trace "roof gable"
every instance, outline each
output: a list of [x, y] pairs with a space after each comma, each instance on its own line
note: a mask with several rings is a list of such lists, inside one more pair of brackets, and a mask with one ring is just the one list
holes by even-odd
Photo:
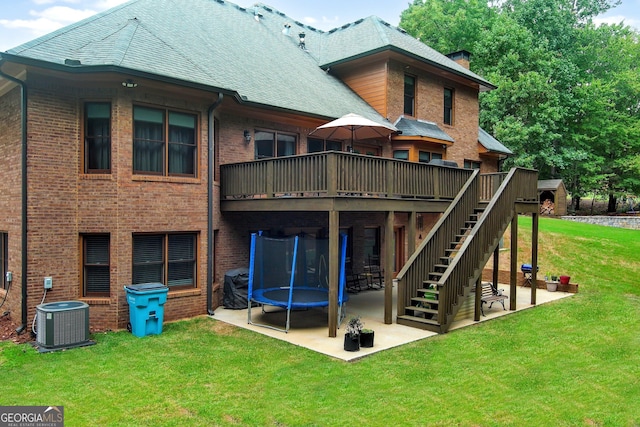
[[391, 50], [413, 58], [430, 65], [441, 68], [479, 84], [484, 90], [496, 88], [488, 81], [406, 33], [402, 28], [395, 27], [375, 16], [371, 16], [326, 33], [322, 53], [319, 59], [320, 65], [325, 68], [335, 64], [385, 50]]

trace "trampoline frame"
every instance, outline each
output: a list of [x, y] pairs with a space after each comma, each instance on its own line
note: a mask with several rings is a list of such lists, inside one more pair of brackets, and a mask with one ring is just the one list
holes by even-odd
[[[276, 287], [253, 290], [253, 281], [256, 261], [255, 250], [257, 233], [252, 233], [251, 240], [249, 274], [248, 301], [248, 324], [264, 327], [287, 333], [290, 328], [291, 311], [296, 310], [320, 307], [327, 307], [329, 303], [329, 290], [326, 288], [302, 286], [294, 286], [295, 274], [299, 237], [295, 236], [290, 278], [289, 279], [289, 286]], [[252, 322], [252, 303], [260, 303], [263, 313], [269, 313], [264, 310], [265, 305], [283, 308], [287, 311], [285, 329], [271, 325]], [[340, 244], [341, 248], [340, 253], [338, 305], [338, 325], [340, 325], [345, 316], [343, 307], [348, 299], [348, 295], [345, 291], [345, 260], [347, 237], [342, 234]], [[308, 292], [327, 295], [325, 298], [312, 301], [297, 301], [295, 297]], [[276, 291], [286, 291], [287, 299], [278, 299], [270, 298], [265, 295]]]

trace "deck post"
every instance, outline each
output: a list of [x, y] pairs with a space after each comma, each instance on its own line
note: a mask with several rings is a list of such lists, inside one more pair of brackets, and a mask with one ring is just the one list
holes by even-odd
[[518, 214], [514, 209], [513, 216], [511, 222], [511, 243], [510, 266], [510, 310], [516, 310], [516, 300], [517, 278], [518, 269], [517, 268], [517, 258], [518, 224]]
[[480, 321], [482, 298], [482, 276], [480, 275], [476, 281], [475, 286], [475, 302], [474, 317], [474, 321]]
[[385, 238], [385, 259], [384, 282], [385, 286], [384, 319], [384, 324], [392, 324], [393, 310], [393, 283], [394, 257], [394, 226], [395, 214], [392, 210], [386, 213]]
[[395, 187], [394, 183], [395, 183], [394, 171], [395, 169], [393, 163], [387, 162], [385, 166], [385, 194], [387, 198], [393, 197], [395, 192]]
[[327, 164], [326, 166], [327, 170], [327, 183], [326, 181], [327, 189], [327, 195], [334, 198], [337, 194], [337, 190], [338, 174], [337, 168], [338, 160], [336, 152], [330, 152], [326, 154]]
[[338, 297], [339, 275], [339, 212], [332, 209], [329, 213], [329, 290], [328, 321], [329, 337], [337, 337], [338, 315]]
[[494, 251], [493, 258], [493, 283], [496, 288], [497, 289], [499, 277], [499, 260], [500, 248], [500, 244], [499, 242]]
[[273, 198], [275, 194], [274, 189], [274, 166], [273, 162], [268, 162], [266, 166], [267, 166], [266, 177], [266, 190], [267, 198]]
[[538, 264], [538, 233], [539, 217], [538, 213], [532, 213], [532, 268], [531, 275], [532, 273], [531, 298], [531, 304], [534, 305], [536, 304], [537, 276]]
[[409, 257], [415, 252], [416, 248], [416, 223], [417, 213], [414, 211], [409, 212], [408, 225], [408, 245]]

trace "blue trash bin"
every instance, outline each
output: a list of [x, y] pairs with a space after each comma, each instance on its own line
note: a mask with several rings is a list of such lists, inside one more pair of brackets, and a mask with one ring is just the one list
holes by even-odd
[[168, 287], [160, 283], [144, 283], [146, 284], [129, 285], [124, 287], [130, 308], [130, 329], [134, 336], [141, 337], [153, 334], [160, 334], [162, 330], [164, 314], [164, 305], [167, 299]]

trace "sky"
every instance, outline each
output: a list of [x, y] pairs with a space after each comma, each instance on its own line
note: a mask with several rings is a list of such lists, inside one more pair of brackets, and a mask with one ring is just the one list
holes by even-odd
[[[38, 37], [117, 5], [125, 2], [125, 0], [0, 0], [0, 53]], [[328, 30], [371, 15], [375, 15], [395, 26], [399, 25], [400, 15], [410, 4], [410, 0], [237, 0], [232, 2], [244, 7], [248, 7], [258, 2], [267, 4], [296, 20], [322, 30]], [[640, 0], [622, 0], [622, 4], [596, 19], [596, 22], [617, 23], [623, 22], [640, 30]]]

